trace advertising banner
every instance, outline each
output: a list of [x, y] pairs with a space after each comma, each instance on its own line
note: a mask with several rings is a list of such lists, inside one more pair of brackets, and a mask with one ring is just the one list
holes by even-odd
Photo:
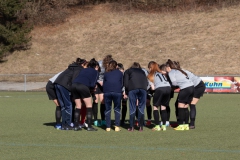
[[[205, 84], [206, 88], [205, 92], [223, 93], [236, 93], [240, 92], [240, 77], [228, 76], [217, 76], [215, 77], [200, 77], [203, 81]], [[179, 92], [179, 89], [178, 89], [174, 91], [177, 92]]]
[[206, 88], [205, 92], [209, 92], [224, 93], [236, 93], [240, 91], [240, 87], [239, 89], [240, 83], [240, 77], [226, 76], [222, 76], [220, 77], [200, 77], [203, 81], [205, 84]]

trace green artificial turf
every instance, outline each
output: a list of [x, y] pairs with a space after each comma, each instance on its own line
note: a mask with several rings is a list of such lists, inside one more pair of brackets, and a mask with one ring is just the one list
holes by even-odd
[[[143, 132], [134, 131], [129, 133], [125, 127], [119, 132], [112, 131], [107, 133], [104, 128], [97, 127], [98, 132], [76, 131], [63, 131], [54, 129], [54, 117], [55, 107], [53, 102], [49, 101], [45, 92], [0, 92], [0, 160], [11, 159], [21, 159], [25, 160], [30, 159], [78, 159], [123, 159], [181, 159], [214, 159], [239, 159], [240, 153], [240, 129], [239, 125], [240, 101], [239, 94], [206, 94], [202, 97], [197, 105], [197, 110], [196, 129], [187, 131], [176, 131], [172, 128], [168, 126], [167, 131], [154, 132], [149, 128], [145, 127]], [[176, 121], [174, 104], [176, 96], [171, 101], [171, 121]], [[111, 118], [114, 119], [113, 113]], [[127, 112], [127, 120], [129, 116]]]

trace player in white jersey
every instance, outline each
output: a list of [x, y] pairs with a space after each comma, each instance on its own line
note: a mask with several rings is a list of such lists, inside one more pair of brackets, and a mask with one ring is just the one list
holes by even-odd
[[194, 90], [194, 85], [193, 83], [188, 76], [186, 72], [181, 69], [177, 68], [175, 64], [169, 59], [166, 64], [166, 69], [173, 86], [178, 86], [180, 89], [178, 96], [178, 116], [179, 120], [178, 122], [179, 126], [173, 129], [178, 130], [189, 130], [189, 123], [188, 125], [189, 117], [189, 113], [188, 106], [191, 102], [193, 98]]
[[[155, 127], [151, 130], [155, 131], [159, 131], [161, 130], [166, 131], [166, 127], [167, 115], [166, 106], [169, 106], [170, 95], [171, 93], [171, 88], [170, 84], [167, 79], [161, 72], [157, 63], [153, 61], [150, 61], [148, 65], [149, 70], [148, 79], [152, 89], [155, 90], [153, 98], [153, 103], [154, 109], [153, 114], [155, 122]], [[160, 129], [159, 120], [159, 108], [160, 106], [161, 113], [161, 117], [163, 124]]]
[[[171, 80], [170, 80], [166, 70], [166, 64], [161, 64], [163, 65], [159, 65], [159, 69], [160, 69], [162, 74], [166, 77], [169, 82], [171, 86], [171, 90], [170, 99], [174, 97], [174, 91], [177, 87], [172, 86]], [[170, 121], [169, 123], [171, 110], [169, 105], [167, 106], [166, 105], [167, 117], [166, 125], [167, 127], [170, 126]], [[162, 123], [162, 121], [160, 125], [161, 127]]]
[[[195, 129], [196, 110], [196, 105], [200, 98], [201, 97], [202, 97], [206, 88], [204, 83], [201, 78], [195, 75], [191, 72], [187, 70], [183, 69], [188, 75], [191, 81], [193, 82], [194, 86], [194, 94], [192, 102], [191, 100], [190, 109], [190, 124], [189, 128], [191, 129]], [[181, 68], [179, 62], [174, 62], [175, 65], [179, 68]]]
[[51, 78], [49, 80], [46, 86], [46, 91], [48, 95], [49, 99], [49, 100], [53, 100], [53, 101], [56, 106], [55, 115], [56, 123], [55, 128], [57, 129], [61, 129], [61, 106], [60, 106], [57, 98], [56, 91], [54, 84], [54, 82], [58, 76], [62, 73], [62, 71], [58, 73]]

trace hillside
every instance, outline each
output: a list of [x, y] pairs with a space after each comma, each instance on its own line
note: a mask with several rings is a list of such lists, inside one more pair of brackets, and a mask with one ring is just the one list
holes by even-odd
[[105, 4], [92, 7], [88, 9], [77, 9], [75, 15], [70, 17], [62, 24], [54, 26], [35, 27], [32, 33], [32, 45], [31, 49], [25, 51], [17, 52], [7, 57], [8, 61], [0, 64], [0, 74], [27, 73], [56, 73], [66, 68], [77, 57], [84, 58], [88, 60], [93, 57], [99, 60], [107, 54], [112, 54], [117, 61], [123, 63], [126, 69], [134, 61], [139, 62], [145, 68], [149, 61], [153, 60], [159, 63], [164, 63], [168, 59], [179, 61], [183, 67], [193, 72], [198, 75], [210, 75], [231, 74], [238, 75], [240, 68], [239, 58], [240, 58], [240, 18], [239, 6], [216, 10], [209, 12], [157, 13], [148, 13], [128, 11], [119, 11], [113, 10], [111, 4]]

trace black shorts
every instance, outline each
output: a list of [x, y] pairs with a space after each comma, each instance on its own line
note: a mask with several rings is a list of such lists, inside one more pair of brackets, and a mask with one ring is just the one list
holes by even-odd
[[151, 100], [151, 98], [153, 95], [151, 94], [153, 94], [150, 88], [149, 90], [148, 88], [147, 93], [147, 100]]
[[157, 106], [157, 107], [162, 105], [163, 106], [169, 106], [170, 96], [171, 91], [171, 87], [160, 87], [156, 89], [153, 97], [153, 106]]
[[171, 88], [170, 98], [173, 98], [174, 96], [174, 90]]
[[193, 98], [194, 92], [194, 86], [191, 86], [180, 90], [178, 96], [178, 103], [181, 103], [190, 104]]
[[203, 81], [201, 81], [198, 85], [194, 87], [194, 96], [192, 97], [200, 99], [200, 97], [202, 97], [206, 88], [206, 87]]
[[49, 80], [46, 86], [46, 91], [49, 98], [49, 100], [53, 100], [57, 99], [56, 91], [55, 88], [54, 84], [50, 81]]
[[91, 97], [91, 94], [89, 88], [85, 85], [78, 83], [73, 83], [72, 86], [72, 91], [73, 99], [82, 99]]
[[96, 94], [103, 94], [103, 87], [98, 83], [97, 82], [97, 87], [95, 93]]

